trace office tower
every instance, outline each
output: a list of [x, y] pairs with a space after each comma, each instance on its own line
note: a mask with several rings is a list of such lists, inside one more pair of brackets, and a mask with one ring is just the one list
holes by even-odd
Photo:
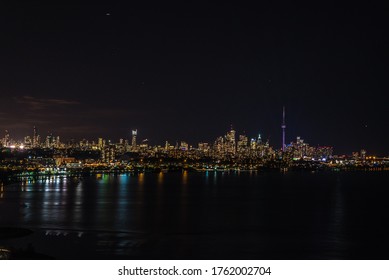
[[188, 151], [189, 147], [188, 143], [184, 141], [181, 141], [180, 148], [181, 151]]
[[250, 148], [251, 150], [255, 150], [257, 145], [257, 143], [255, 139], [256, 138], [251, 138], [250, 143]]
[[257, 143], [258, 145], [262, 144], [262, 139], [260, 134], [258, 134]]
[[98, 148], [99, 150], [103, 150], [104, 146], [105, 146], [104, 143], [103, 139], [102, 138], [98, 138]]
[[137, 148], [136, 147], [136, 144], [137, 130], [135, 129], [136, 130], [132, 130], [132, 143], [131, 141], [132, 145], [131, 143], [133, 149]]
[[30, 149], [32, 146], [32, 140], [30, 136], [26, 136], [25, 138], [24, 136], [24, 147], [28, 149]]
[[37, 126], [34, 126], [33, 131], [32, 143], [32, 147], [35, 148], [39, 147], [40, 141], [40, 137], [38, 133], [38, 131], [36, 127]]
[[239, 139], [237, 143], [237, 149], [238, 153], [245, 153], [247, 150], [248, 143], [248, 139], [246, 135], [239, 135]]
[[235, 130], [234, 131], [231, 125], [231, 130], [228, 132], [227, 133], [225, 138], [226, 138], [227, 149], [227, 153], [234, 154], [235, 154], [236, 151]]

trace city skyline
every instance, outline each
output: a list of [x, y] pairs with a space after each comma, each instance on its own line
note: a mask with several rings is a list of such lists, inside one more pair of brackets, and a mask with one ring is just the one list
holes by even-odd
[[388, 60], [387, 18], [382, 8], [355, 4], [351, 6], [324, 7], [308, 6], [277, 7], [267, 3], [257, 7], [245, 7], [235, 4], [196, 6], [151, 6], [139, 4], [81, 5], [56, 5], [28, 4], [19, 6], [11, 4], [4, 5], [5, 14], [1, 18], [3, 26], [7, 26], [0, 49], [4, 55], [0, 69], [0, 131], [8, 130], [19, 139], [35, 125], [45, 132], [51, 131], [65, 138], [92, 138], [101, 136], [117, 139], [126, 136], [133, 126], [151, 141], [159, 143], [172, 136], [176, 139], [190, 139], [194, 142], [210, 141], [231, 124], [250, 135], [263, 134], [276, 146], [280, 147], [280, 109], [284, 104], [287, 109], [287, 143], [299, 134], [316, 144], [333, 146], [343, 153], [350, 153], [362, 147], [377, 154], [387, 154], [389, 138], [387, 130], [388, 86], [386, 81]]
[[[52, 138], [52, 139], [57, 138], [58, 143], [61, 135], [59, 133], [55, 133], [56, 129], [47, 132], [46, 134], [42, 133], [38, 133], [38, 128], [34, 124], [32, 132], [32, 136], [26, 135], [18, 139], [15, 139], [10, 136], [10, 130], [6, 128], [4, 136], [0, 142], [4, 147], [7, 139], [12, 140], [15, 142], [13, 146], [17, 145], [20, 146], [23, 142], [23, 148], [25, 145], [27, 137], [31, 142], [31, 146], [34, 147], [36, 142], [40, 142], [41, 147], [46, 147], [45, 142]], [[97, 139], [103, 139], [112, 143], [118, 143], [124, 141], [126, 141], [133, 146], [138, 136], [138, 128], [131, 128], [128, 133], [117, 138], [113, 138], [109, 136], [97, 135], [89, 138], [87, 137], [81, 137], [77, 138], [73, 137], [61, 138], [64, 144], [68, 144], [74, 142], [90, 141], [91, 145]], [[178, 145], [179, 142], [188, 142], [191, 147], [195, 147], [202, 143], [213, 143], [218, 136], [217, 136], [212, 140], [209, 136], [205, 136], [197, 142], [190, 139], [175, 138], [171, 136], [159, 142], [154, 138], [143, 134], [144, 137], [140, 139], [141, 141], [151, 145], [152, 146], [163, 146], [164, 141]], [[282, 111], [280, 139], [280, 145], [277, 145], [277, 138], [271, 142], [271, 146], [277, 150], [285, 151], [286, 147], [291, 145], [296, 138], [298, 142], [302, 135], [294, 135], [291, 137], [286, 137], [286, 110], [284, 105]], [[268, 143], [270, 142], [271, 137], [263, 134], [259, 132], [256, 135], [252, 134], [247, 134], [245, 130], [240, 129], [239, 131], [235, 131], [231, 123], [231, 131], [238, 132], [237, 136], [243, 136], [247, 138], [248, 142], [258, 136]], [[338, 150], [337, 154], [351, 154], [361, 150], [366, 150], [366, 147], [359, 147], [360, 150], [356, 149], [346, 152]], [[319, 144], [317, 142], [316, 147], [325, 146], [323, 147], [330, 146], [336, 149], [333, 145], [329, 145], [325, 143]], [[378, 153], [373, 149], [374, 154], [386, 155], [389, 153]]]
[[[23, 140], [12, 139], [8, 130], [6, 130], [4, 137], [0, 138], [0, 148], [23, 149], [32, 149], [36, 148], [49, 149], [56, 149], [77, 148], [95, 150], [101, 150], [103, 147], [113, 145], [123, 145], [125, 152], [137, 152], [155, 147], [163, 148], [166, 150], [174, 149], [183, 150], [203, 150], [205, 146], [208, 149], [218, 149], [217, 146], [224, 143], [228, 152], [234, 154], [241, 149], [246, 149], [256, 150], [255, 144], [265, 145], [275, 152], [285, 152], [297, 145], [310, 145], [300, 136], [296, 136], [288, 142], [285, 142], [285, 108], [283, 108], [282, 136], [282, 142], [280, 148], [269, 141], [259, 133], [255, 136], [247, 135], [244, 132], [240, 133], [231, 126], [230, 130], [226, 132], [224, 136], [219, 136], [210, 141], [202, 141], [195, 143], [187, 139], [178, 139], [170, 142], [167, 138], [163, 143], [150, 143], [148, 138], [138, 138], [138, 129], [132, 129], [128, 137], [122, 137], [118, 139], [98, 137], [91, 139], [84, 138], [80, 139], [64, 139], [57, 135], [50, 133], [46, 135], [39, 134], [38, 128], [34, 125], [32, 135], [26, 135]], [[312, 147], [330, 149], [332, 156], [334, 148], [337, 155], [346, 155], [345, 153], [340, 153], [336, 151], [336, 147], [325, 145], [314, 144]], [[365, 148], [361, 147], [360, 149], [347, 155], [353, 156], [360, 153], [366, 154]], [[388, 156], [383, 154], [378, 154], [378, 156]], [[228, 143], [232, 144], [228, 149]]]

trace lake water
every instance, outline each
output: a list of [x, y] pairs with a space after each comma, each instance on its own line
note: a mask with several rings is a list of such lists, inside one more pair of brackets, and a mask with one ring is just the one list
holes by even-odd
[[315, 173], [301, 172], [279, 173], [229, 173], [225, 172], [185, 173], [153, 173], [126, 175], [99, 175], [86, 178], [53, 178], [49, 180], [8, 185], [0, 195], [0, 227], [18, 227], [30, 229], [34, 232], [26, 237], [0, 240], [0, 244], [18, 250], [31, 249], [38, 253], [58, 259], [389, 259], [389, 231], [387, 225], [389, 221], [389, 172], [379, 172]]

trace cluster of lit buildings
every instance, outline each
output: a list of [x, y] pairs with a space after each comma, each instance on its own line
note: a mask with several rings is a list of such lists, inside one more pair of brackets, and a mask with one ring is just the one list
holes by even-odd
[[[190, 145], [185, 141], [177, 142], [173, 145], [166, 141], [164, 145], [150, 146], [147, 139], [140, 142], [137, 141], [138, 131], [132, 129], [131, 140], [121, 139], [115, 143], [110, 140], [99, 138], [95, 141], [84, 140], [65, 143], [60, 141], [60, 137], [50, 134], [43, 138], [39, 135], [36, 127], [34, 127], [32, 136], [26, 136], [23, 142], [12, 140], [8, 131], [5, 132], [4, 136], [0, 141], [0, 149], [4, 151], [24, 153], [25, 157], [24, 161], [20, 161], [20, 155], [18, 159], [20, 164], [27, 166], [80, 168], [102, 166], [110, 167], [114, 166], [129, 167], [150, 164], [154, 167], [164, 167], [167, 163], [185, 167], [191, 166], [201, 169], [211, 166], [216, 168], [221, 166], [248, 169], [257, 169], [264, 166], [297, 166], [302, 163], [311, 165], [318, 162], [329, 165], [343, 163], [361, 164], [372, 161], [363, 149], [360, 153], [355, 153], [349, 158], [333, 156], [333, 147], [314, 147], [305, 142], [301, 137], [297, 137], [295, 141], [287, 145], [283, 144], [282, 149], [274, 149], [270, 146], [269, 141], [264, 141], [259, 133], [256, 138], [250, 138], [243, 134], [237, 135], [233, 127], [223, 136], [217, 137], [213, 143], [202, 142], [195, 146]], [[9, 160], [3, 157], [0, 162], [9, 164]]]
[[[25, 136], [23, 142], [11, 139], [8, 131], [6, 129], [4, 137], [0, 141], [0, 147], [4, 148], [24, 150], [39, 149], [48, 149], [62, 151], [70, 149], [76, 149], [84, 151], [99, 151], [101, 154], [101, 161], [113, 162], [117, 156], [127, 153], [138, 153], [144, 156], [154, 156], [162, 153], [174, 157], [188, 156], [191, 157], [208, 157], [220, 160], [240, 160], [249, 158], [254, 159], [270, 159], [275, 157], [280, 151], [275, 150], [269, 145], [269, 141], [263, 141], [260, 134], [255, 138], [249, 138], [245, 135], [236, 135], [236, 131], [232, 128], [223, 136], [217, 137], [213, 143], [208, 143], [204, 142], [198, 143], [197, 147], [190, 145], [185, 141], [177, 142], [173, 145], [166, 140], [165, 145], [149, 146], [147, 138], [138, 144], [137, 139], [138, 130], [132, 130], [132, 136], [131, 141], [121, 138], [118, 142], [114, 143], [110, 140], [99, 138], [95, 141], [91, 141], [84, 139], [80, 141], [72, 141], [65, 143], [60, 141], [60, 137], [50, 134], [43, 138], [37, 133], [37, 128], [34, 127], [32, 136]], [[329, 158], [332, 154], [332, 147], [315, 148], [310, 146], [297, 136], [297, 141], [286, 146], [285, 152], [291, 152], [294, 158], [313, 157], [324, 157]]]

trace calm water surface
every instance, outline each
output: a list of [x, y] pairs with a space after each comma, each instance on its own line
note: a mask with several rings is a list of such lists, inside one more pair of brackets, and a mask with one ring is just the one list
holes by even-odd
[[185, 173], [122, 175], [100, 175], [83, 179], [69, 178], [54, 178], [44, 181], [10, 185], [0, 195], [0, 226], [11, 226], [32, 229], [35, 233], [22, 238], [0, 240], [0, 244], [22, 249], [31, 245], [35, 251], [58, 259], [272, 259], [389, 259], [389, 231], [387, 227], [389, 220], [389, 174], [381, 172], [319, 173], [201, 173]]

